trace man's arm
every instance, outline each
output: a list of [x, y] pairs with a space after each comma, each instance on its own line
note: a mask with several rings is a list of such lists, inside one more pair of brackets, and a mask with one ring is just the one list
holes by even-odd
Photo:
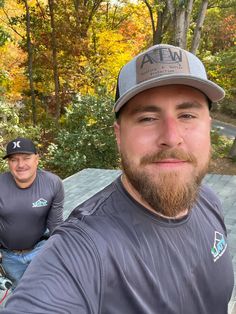
[[55, 228], [63, 222], [63, 215], [64, 195], [64, 189], [63, 184], [60, 178], [58, 177], [56, 177], [57, 179], [55, 191], [55, 195], [53, 196], [53, 200], [51, 204], [50, 210], [47, 219], [47, 227], [49, 230], [49, 234], [51, 234]]
[[100, 256], [93, 242], [84, 230], [80, 229], [71, 229], [69, 223], [66, 223], [57, 229], [55, 233], [47, 242], [39, 254], [32, 261], [14, 292], [7, 302], [5, 309], [2, 310], [2, 314], [28, 314], [52, 314], [59, 313], [63, 314], [67, 313], [74, 314], [91, 314], [100, 313], [101, 284], [102, 272]]

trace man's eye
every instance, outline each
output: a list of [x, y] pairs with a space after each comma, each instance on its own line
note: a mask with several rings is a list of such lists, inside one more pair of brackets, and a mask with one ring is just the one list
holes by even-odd
[[152, 122], [158, 119], [155, 119], [157, 118], [152, 117], [141, 117], [140, 119], [139, 117], [139, 122]]
[[182, 119], [192, 119], [196, 118], [196, 116], [192, 114], [189, 114], [185, 113], [187, 114], [183, 114], [179, 117]]

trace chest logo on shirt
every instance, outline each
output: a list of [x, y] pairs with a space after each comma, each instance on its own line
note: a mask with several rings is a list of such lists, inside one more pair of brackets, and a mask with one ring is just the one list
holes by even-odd
[[48, 203], [46, 202], [48, 201], [42, 198], [41, 198], [35, 202], [32, 203], [32, 207], [42, 207], [47, 206]]
[[211, 252], [213, 256], [215, 262], [223, 255], [227, 247], [227, 244], [225, 240], [224, 235], [219, 232], [215, 231], [214, 244], [212, 248], [211, 247]]

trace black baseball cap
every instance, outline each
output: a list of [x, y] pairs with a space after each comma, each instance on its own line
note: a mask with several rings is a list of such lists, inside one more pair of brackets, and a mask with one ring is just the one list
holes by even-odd
[[29, 154], [37, 154], [37, 152], [36, 148], [34, 144], [31, 140], [26, 138], [21, 138], [19, 137], [11, 141], [7, 144], [6, 151], [6, 155], [2, 158], [5, 159], [14, 154], [20, 153]]

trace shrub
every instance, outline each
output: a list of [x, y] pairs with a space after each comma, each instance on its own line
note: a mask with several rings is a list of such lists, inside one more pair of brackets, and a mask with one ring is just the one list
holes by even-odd
[[219, 134], [216, 130], [212, 130], [211, 133], [212, 151], [212, 157], [213, 159], [226, 157], [228, 156], [233, 143], [233, 140], [228, 138], [225, 136]]
[[62, 117], [61, 122], [62, 127], [59, 131], [54, 143], [51, 143], [48, 148], [45, 158], [46, 162], [45, 166], [49, 168], [64, 178], [77, 172], [85, 168], [116, 168], [119, 162], [113, 130], [113, 126], [112, 99], [105, 96], [100, 97], [90, 96], [85, 96], [77, 95], [70, 106], [66, 110], [66, 114]]

